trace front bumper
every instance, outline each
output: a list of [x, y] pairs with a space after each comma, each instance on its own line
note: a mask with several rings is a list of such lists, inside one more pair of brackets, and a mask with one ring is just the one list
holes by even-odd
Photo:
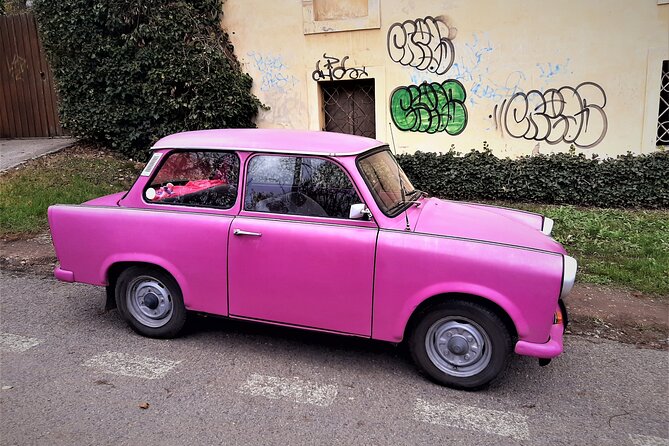
[[563, 342], [564, 324], [552, 324], [550, 331], [549, 340], [545, 343], [541, 344], [528, 342], [523, 340], [517, 342], [514, 350], [516, 354], [546, 359], [554, 358], [560, 355], [563, 351]]

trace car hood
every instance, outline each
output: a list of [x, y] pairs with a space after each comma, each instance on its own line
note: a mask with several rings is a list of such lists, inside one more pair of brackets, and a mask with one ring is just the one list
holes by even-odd
[[[468, 204], [441, 200], [434, 198], [424, 199], [420, 207], [420, 211], [414, 230], [420, 233], [449, 236], [510, 245], [543, 250], [562, 254], [566, 254], [564, 248], [552, 238], [542, 233], [540, 229], [531, 226], [523, 222], [497, 212], [495, 207], [484, 207]], [[503, 209], [508, 214], [509, 210]]]

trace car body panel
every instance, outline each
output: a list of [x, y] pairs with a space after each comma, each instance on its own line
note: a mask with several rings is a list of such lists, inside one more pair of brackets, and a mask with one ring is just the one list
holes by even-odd
[[492, 207], [481, 207], [433, 198], [424, 200], [424, 204], [420, 206], [421, 212], [415, 228], [416, 232], [492, 242], [560, 253], [566, 253], [561, 245], [541, 232], [541, 226], [534, 228], [523, 220], [514, 218], [509, 211], [501, 212]]
[[[354, 227], [343, 224], [314, 223], [288, 219], [237, 217], [232, 225], [229, 249], [229, 312], [233, 315], [367, 336], [371, 336], [372, 294], [376, 237], [378, 229], [370, 227]], [[234, 235], [236, 231], [245, 231], [254, 235]]]
[[227, 279], [226, 275], [228, 231], [233, 217], [186, 212], [149, 211], [116, 207], [58, 205], [50, 207], [48, 213], [55, 250], [62, 270], [72, 272], [75, 281], [101, 286], [108, 285], [108, 272], [112, 265], [122, 262], [139, 262], [157, 265], [169, 272], [180, 286], [187, 309], [227, 316]]
[[378, 238], [374, 306], [374, 324], [373, 337], [394, 342], [402, 341], [407, 321], [413, 312], [423, 301], [434, 296], [459, 294], [482, 297], [496, 304], [504, 310], [514, 322], [519, 338], [528, 342], [543, 343], [547, 341], [560, 290], [560, 283], [556, 283], [553, 278], [562, 274], [562, 255], [505, 246], [493, 243], [477, 242], [447, 237], [381, 230]]

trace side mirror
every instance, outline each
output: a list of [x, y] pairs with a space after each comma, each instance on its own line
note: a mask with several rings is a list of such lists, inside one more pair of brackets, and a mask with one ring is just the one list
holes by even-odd
[[371, 213], [364, 203], [355, 204], [351, 205], [349, 215], [349, 219], [358, 219], [371, 220], [372, 215]]

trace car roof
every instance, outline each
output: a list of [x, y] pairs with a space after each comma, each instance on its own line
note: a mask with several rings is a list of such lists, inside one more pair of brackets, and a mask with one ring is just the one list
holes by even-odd
[[319, 131], [304, 131], [280, 129], [218, 129], [214, 130], [203, 130], [178, 133], [164, 137], [154, 144], [151, 150], [170, 149], [247, 150], [251, 151], [340, 156], [358, 155], [366, 151], [387, 144], [374, 139], [348, 134]]

